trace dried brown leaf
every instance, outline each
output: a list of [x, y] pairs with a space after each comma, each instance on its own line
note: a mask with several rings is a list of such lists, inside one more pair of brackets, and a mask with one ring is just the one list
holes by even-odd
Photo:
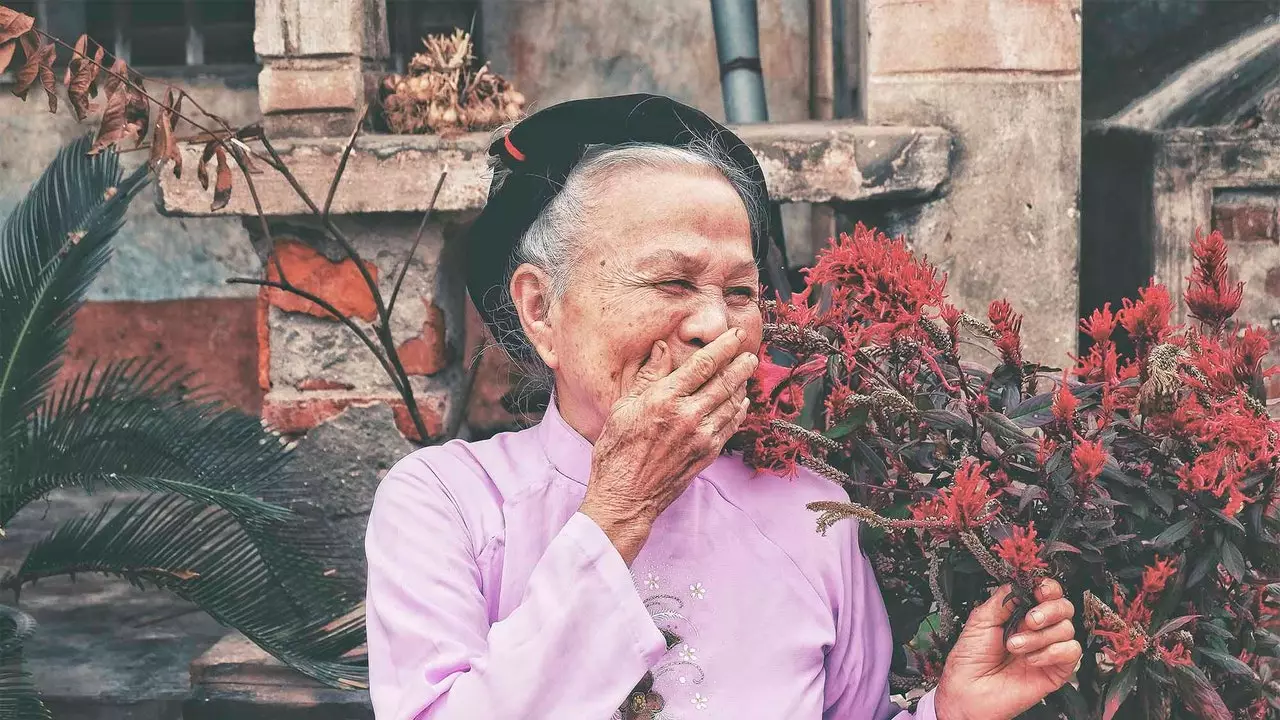
[[25, 101], [28, 92], [38, 78], [39, 70], [39, 47], [38, 36], [34, 33], [26, 33], [19, 38], [23, 52], [24, 58], [23, 65], [15, 72], [15, 84], [12, 90], [13, 94]]
[[4, 43], [0, 43], [0, 73], [4, 72], [14, 56], [17, 46], [17, 41], [9, 41]]
[[203, 150], [197, 166], [197, 178], [203, 189], [207, 190], [209, 186], [209, 178], [207, 165], [219, 148], [220, 140], [215, 139], [207, 142]]
[[97, 63], [105, 52], [100, 46], [95, 54], [95, 59], [91, 61], [86, 53], [86, 36], [82, 35], [76, 46], [76, 50], [68, 64], [66, 73], [67, 79], [63, 81], [67, 86], [68, 96], [78, 120], [82, 121], [96, 110], [96, 104], [89, 99], [96, 89], [95, 84], [101, 68]]
[[133, 93], [129, 88], [118, 85], [115, 92], [109, 94], [102, 115], [98, 131], [89, 154], [95, 154], [108, 147], [119, 143], [131, 137], [137, 137], [143, 127], [134, 122], [127, 121], [127, 109], [129, 98]]
[[152, 171], [158, 173], [164, 162], [170, 158], [169, 147], [174, 141], [168, 116], [173, 102], [173, 89], [167, 89], [163, 105], [159, 108], [153, 128], [149, 156], [149, 165]]
[[42, 87], [46, 93], [50, 113], [57, 113], [58, 99], [56, 82], [52, 66], [56, 59], [56, 46], [42, 37], [42, 44], [37, 53], [39, 57], [39, 79]]
[[217, 163], [214, 197], [211, 207], [211, 211], [216, 211], [222, 209], [228, 204], [232, 190], [232, 175], [226, 152], [220, 144], [215, 151]]
[[[136, 129], [137, 135], [135, 147], [140, 147], [145, 137], [150, 118], [150, 103], [142, 92], [131, 87], [123, 90], [126, 94], [125, 109], [125, 115], [126, 123], [130, 124]], [[135, 83], [137, 87], [141, 88], [141, 80], [136, 78]]]
[[227, 144], [241, 169], [248, 174], [259, 175], [263, 172], [253, 161], [253, 156], [248, 146], [236, 138], [229, 138]]
[[103, 93], [109, 97], [124, 84], [123, 78], [127, 77], [129, 69], [123, 59], [117, 58], [106, 72], [106, 76], [103, 82], [102, 89]]
[[68, 62], [68, 65], [64, 73], [63, 84], [69, 86], [73, 75], [73, 70], [77, 62], [85, 55], [87, 46], [88, 38], [87, 34], [83, 34], [78, 38], [73, 50], [72, 55]]
[[24, 35], [33, 29], [35, 18], [0, 5], [0, 43], [4, 43]]

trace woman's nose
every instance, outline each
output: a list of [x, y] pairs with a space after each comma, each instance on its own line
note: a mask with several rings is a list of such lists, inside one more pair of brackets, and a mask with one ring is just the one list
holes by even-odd
[[695, 347], [702, 347], [710, 343], [729, 329], [729, 316], [728, 309], [723, 299], [713, 299], [709, 298], [701, 301], [692, 309], [680, 325], [679, 332], [681, 341]]

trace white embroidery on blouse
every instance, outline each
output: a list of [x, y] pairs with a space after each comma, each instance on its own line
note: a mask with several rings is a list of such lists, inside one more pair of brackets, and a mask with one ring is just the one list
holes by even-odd
[[660, 586], [661, 577], [651, 571], [647, 576], [644, 582], [645, 586], [650, 590], [658, 590]]
[[699, 693], [695, 693], [691, 700], [691, 702], [697, 710], [705, 710], [709, 699]]
[[690, 586], [690, 594], [694, 599], [699, 600], [705, 599], [706, 590], [701, 582], [696, 582]]
[[687, 644], [685, 644], [679, 652], [680, 659], [685, 662], [697, 663], [696, 650]]

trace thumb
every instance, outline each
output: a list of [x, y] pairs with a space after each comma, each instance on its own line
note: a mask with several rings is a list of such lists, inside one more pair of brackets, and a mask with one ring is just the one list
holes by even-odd
[[665, 341], [656, 341], [649, 356], [639, 369], [631, 390], [631, 395], [638, 395], [643, 392], [656, 381], [670, 374], [673, 369], [671, 355]]
[[979, 627], [1001, 627], [1012, 618], [1014, 609], [1014, 601], [1012, 597], [1012, 587], [1008, 584], [1003, 584], [994, 591], [989, 599], [974, 608], [969, 618], [968, 624]]

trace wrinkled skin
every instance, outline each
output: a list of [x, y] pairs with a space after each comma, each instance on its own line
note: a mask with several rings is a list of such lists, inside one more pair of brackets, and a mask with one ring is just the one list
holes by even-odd
[[[586, 211], [569, 287], [558, 299], [551, 292], [546, 273], [526, 264], [514, 272], [510, 289], [526, 335], [555, 376], [557, 406], [566, 422], [594, 445], [591, 474], [580, 511], [599, 525], [629, 565], [648, 538], [653, 522], [717, 456], [746, 416], [746, 382], [758, 365], [763, 320], [756, 301], [759, 277], [753, 260], [748, 215], [731, 185], [716, 173], [676, 169], [630, 170], [605, 179]], [[1006, 645], [1001, 624], [1010, 617], [1003, 589], [974, 611], [946, 665], [937, 695], [940, 720], [997, 720], [1016, 716], [1067, 680], [1081, 655], [1071, 620], [1074, 609], [1051, 580], [1037, 592], [1037, 605]]]

